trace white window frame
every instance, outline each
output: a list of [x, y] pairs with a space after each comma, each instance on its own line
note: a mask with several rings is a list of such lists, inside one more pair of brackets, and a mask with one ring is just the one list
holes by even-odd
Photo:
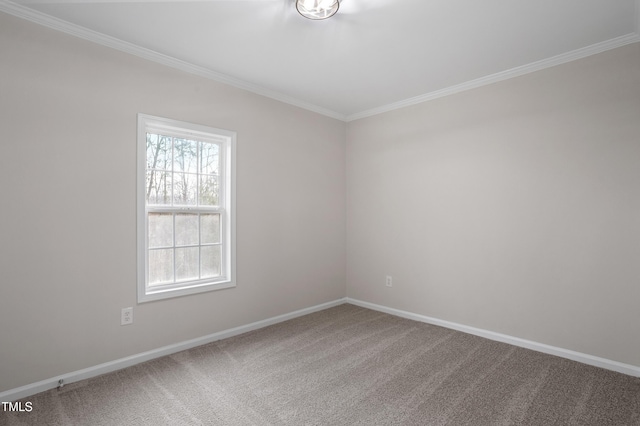
[[[236, 132], [139, 113], [137, 133], [137, 287], [138, 303], [171, 298], [226, 288], [235, 287], [236, 266], [235, 255], [235, 180]], [[151, 286], [148, 285], [148, 220], [149, 208], [146, 201], [146, 169], [147, 165], [146, 140], [147, 132], [155, 132], [192, 139], [208, 141], [214, 140], [220, 147], [219, 206], [210, 211], [220, 213], [221, 229], [221, 257], [220, 276], [210, 279]], [[164, 211], [181, 212], [190, 212], [191, 208], [174, 206], [170, 208], [163, 208]], [[159, 209], [150, 208], [155, 211]]]

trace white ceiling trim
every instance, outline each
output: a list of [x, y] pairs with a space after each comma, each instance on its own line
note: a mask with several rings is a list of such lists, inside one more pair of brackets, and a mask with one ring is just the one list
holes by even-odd
[[636, 0], [635, 32], [630, 34], [599, 43], [532, 63], [432, 92], [350, 115], [342, 114], [239, 79], [198, 66], [77, 25], [39, 12], [8, 0], [0, 0], [0, 10], [17, 17], [102, 45], [199, 76], [207, 78], [298, 107], [332, 118], [347, 122], [414, 105], [523, 75], [572, 61], [640, 41], [640, 0]]
[[347, 116], [345, 120], [348, 122], [394, 110], [418, 104], [439, 98], [520, 76], [586, 57], [622, 46], [640, 41], [640, 35], [634, 33], [616, 38], [549, 58], [473, 80], [460, 84], [390, 104]]
[[9, 14], [86, 40], [168, 66], [176, 69], [207, 78], [298, 107], [336, 119], [344, 121], [346, 116], [328, 109], [314, 105], [266, 88], [220, 73], [160, 53], [83, 27], [45, 14], [6, 0], [0, 0], [0, 10]]

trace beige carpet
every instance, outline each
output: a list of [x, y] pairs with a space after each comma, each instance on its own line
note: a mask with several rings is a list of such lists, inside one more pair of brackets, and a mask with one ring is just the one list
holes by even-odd
[[9, 425], [405, 425], [640, 425], [640, 379], [446, 329], [396, 317], [350, 305], [337, 307], [138, 365], [130, 368], [39, 394], [23, 400], [33, 402], [32, 413], [0, 413], [0, 424]]

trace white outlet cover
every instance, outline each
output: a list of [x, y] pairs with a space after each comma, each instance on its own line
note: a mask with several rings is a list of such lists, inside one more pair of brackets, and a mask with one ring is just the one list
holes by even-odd
[[123, 308], [121, 312], [121, 325], [128, 325], [133, 323], [133, 310], [132, 306], [127, 308]]

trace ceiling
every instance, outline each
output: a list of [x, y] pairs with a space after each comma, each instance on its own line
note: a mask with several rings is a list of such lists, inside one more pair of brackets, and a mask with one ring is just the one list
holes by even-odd
[[0, 0], [0, 10], [91, 40], [337, 118], [348, 121], [537, 70], [627, 44], [640, 41], [640, 0], [342, 0], [339, 12], [327, 21], [311, 21], [297, 14], [293, 0], [198, 0], [194, 1], [56, 0]]

